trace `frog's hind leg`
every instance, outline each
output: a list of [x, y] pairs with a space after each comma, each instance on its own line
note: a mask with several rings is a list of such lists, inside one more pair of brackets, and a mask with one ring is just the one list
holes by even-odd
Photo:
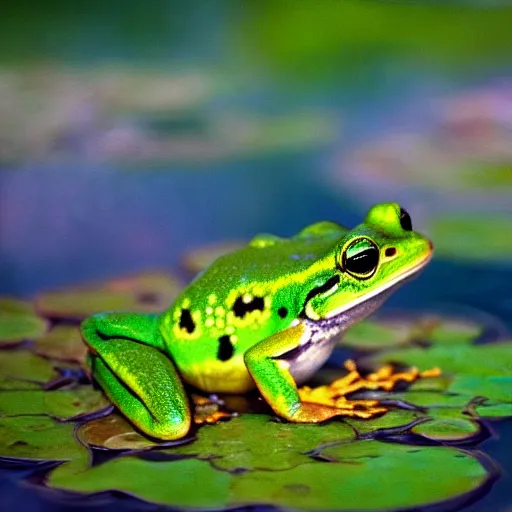
[[145, 315], [122, 313], [108, 313], [95, 315], [85, 320], [82, 325], [82, 336], [90, 351], [88, 360], [91, 373], [109, 398], [134, 425], [150, 436], [161, 439], [170, 440], [182, 438], [189, 431], [191, 418], [188, 400], [178, 374], [171, 360], [160, 351], [165, 347], [158, 328], [158, 317], [151, 315]]

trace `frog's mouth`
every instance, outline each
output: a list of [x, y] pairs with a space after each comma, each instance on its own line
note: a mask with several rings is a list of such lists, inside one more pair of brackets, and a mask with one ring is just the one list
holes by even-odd
[[[329, 313], [324, 320], [333, 319], [342, 316], [353, 316], [355, 322], [375, 311], [393, 291], [406, 281], [414, 277], [425, 267], [432, 257], [432, 251], [426, 257], [406, 271], [399, 274], [391, 279], [383, 285], [365, 294], [351, 302], [343, 305]], [[360, 317], [355, 311], [361, 306], [365, 306], [370, 312]]]

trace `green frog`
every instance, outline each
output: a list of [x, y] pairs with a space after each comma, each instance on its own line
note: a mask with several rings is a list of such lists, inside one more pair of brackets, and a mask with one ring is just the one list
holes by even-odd
[[396, 203], [381, 203], [370, 208], [363, 223], [350, 230], [334, 222], [323, 221], [308, 226], [290, 239], [267, 234], [257, 235], [246, 247], [221, 257], [192, 281], [170, 308], [159, 315], [113, 312], [95, 314], [82, 323], [82, 336], [89, 349], [88, 367], [91, 374], [118, 409], [139, 429], [151, 437], [166, 440], [181, 439], [191, 428], [192, 414], [184, 383], [208, 393], [245, 393], [256, 387], [275, 413], [288, 421], [302, 423], [321, 422], [344, 413], [335, 407], [301, 401], [297, 385], [308, 380], [327, 360], [345, 329], [374, 312], [397, 287], [424, 267], [431, 258], [433, 248], [430, 241], [413, 230], [410, 215]]

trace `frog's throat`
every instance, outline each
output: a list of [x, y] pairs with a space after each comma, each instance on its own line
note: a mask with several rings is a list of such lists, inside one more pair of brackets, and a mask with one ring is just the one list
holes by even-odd
[[[330, 319], [339, 316], [348, 311], [352, 310], [361, 304], [368, 302], [368, 305], [372, 305], [372, 313], [389, 295], [393, 291], [405, 281], [412, 277], [425, 267], [432, 257], [432, 253], [430, 253], [417, 264], [379, 287], [368, 293], [364, 294], [353, 301], [349, 302], [330, 312], [325, 318]], [[383, 296], [382, 300], [377, 300], [377, 298]], [[356, 318], [357, 322], [360, 318]]]

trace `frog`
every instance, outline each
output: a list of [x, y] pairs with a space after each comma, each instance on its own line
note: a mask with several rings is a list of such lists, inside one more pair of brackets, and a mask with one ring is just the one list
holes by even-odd
[[124, 312], [104, 312], [88, 317], [81, 325], [82, 337], [88, 348], [88, 373], [122, 414], [142, 433], [158, 440], [170, 441], [182, 439], [190, 431], [193, 417], [188, 390], [194, 388], [206, 393], [244, 394], [256, 390], [279, 418], [293, 423], [319, 423], [344, 414], [339, 408], [300, 400], [298, 386], [308, 381], [327, 361], [346, 329], [376, 311], [399, 286], [422, 270], [430, 260], [433, 252], [432, 242], [413, 229], [410, 215], [398, 203], [379, 203], [369, 209], [362, 223], [351, 229], [331, 221], [320, 221], [308, 226], [289, 238], [268, 234], [256, 235], [246, 246], [220, 257], [194, 278], [169, 308], [160, 314]]

